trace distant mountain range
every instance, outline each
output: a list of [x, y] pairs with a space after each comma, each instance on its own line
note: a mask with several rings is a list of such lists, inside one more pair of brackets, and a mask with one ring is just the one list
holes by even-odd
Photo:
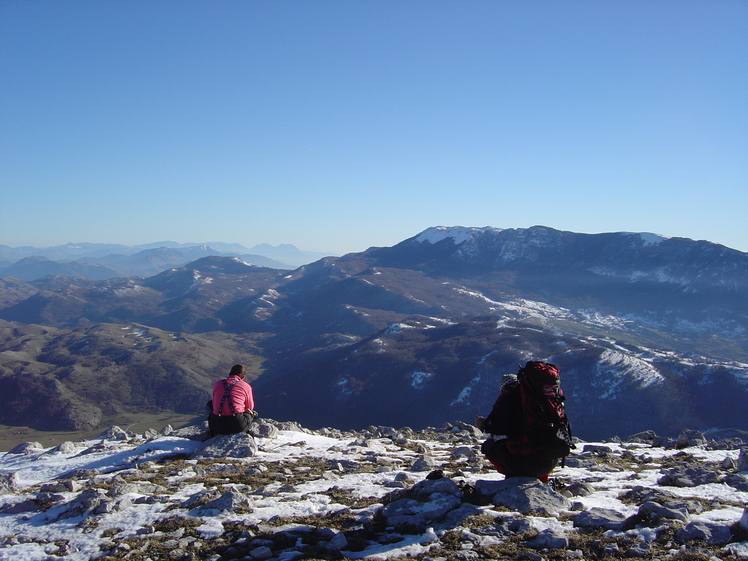
[[323, 253], [303, 251], [290, 244], [275, 245], [261, 244], [249, 249], [241, 245], [216, 242], [205, 244], [183, 244], [167, 241], [134, 246], [89, 243], [64, 245], [45, 248], [0, 246], [0, 277], [13, 277], [27, 281], [36, 280], [48, 275], [61, 275], [99, 280], [134, 276], [145, 277], [154, 275], [171, 268], [180, 267], [201, 257], [212, 256], [238, 257], [251, 264], [280, 269], [293, 269], [327, 256]]
[[[0, 396], [0, 423], [45, 423], [33, 398], [43, 387], [59, 403], [77, 403], [81, 413], [67, 415], [69, 426], [92, 426], [122, 410], [170, 408], [181, 413], [199, 411], [212, 379], [224, 374], [233, 362], [249, 362], [259, 411], [276, 419], [296, 420], [310, 427], [358, 428], [373, 425], [424, 427], [489, 411], [502, 374], [533, 358], [558, 364], [574, 429], [582, 438], [597, 439], [651, 429], [666, 435], [688, 428], [748, 428], [748, 254], [708, 242], [635, 233], [579, 234], [539, 226], [526, 229], [470, 228], [431, 228], [399, 244], [335, 258], [329, 256], [291, 271], [253, 265], [238, 257], [208, 256], [146, 278], [85, 279], [57, 275], [27, 282], [14, 278], [0, 278], [0, 376], [11, 391]], [[109, 380], [114, 386], [97, 386], [95, 379]]]

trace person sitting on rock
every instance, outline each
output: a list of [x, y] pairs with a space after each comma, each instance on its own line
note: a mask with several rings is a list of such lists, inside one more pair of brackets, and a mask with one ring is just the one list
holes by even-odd
[[243, 381], [246, 373], [243, 365], [237, 363], [231, 368], [228, 378], [214, 382], [212, 390], [212, 400], [208, 404], [211, 409], [208, 420], [211, 437], [215, 435], [224, 435], [248, 432], [251, 424], [257, 414], [254, 410], [254, 403], [251, 385]]

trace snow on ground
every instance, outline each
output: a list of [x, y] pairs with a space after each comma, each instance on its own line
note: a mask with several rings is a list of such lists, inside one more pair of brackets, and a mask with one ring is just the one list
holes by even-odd
[[[486, 464], [478, 451], [482, 436], [458, 427], [428, 433], [390, 429], [373, 434], [332, 431], [281, 430], [271, 438], [256, 438], [258, 448], [255, 456], [206, 462], [191, 457], [203, 443], [175, 436], [160, 436], [149, 441], [96, 439], [51, 449], [28, 447], [25, 452], [0, 454], [0, 489], [6, 481], [5, 494], [0, 495], [0, 560], [31, 561], [65, 558], [70, 561], [84, 561], [101, 555], [113, 542], [140, 543], [137, 539], [168, 540], [172, 535], [153, 529], [159, 521], [177, 516], [196, 520], [196, 536], [188, 537], [178, 529], [171, 540], [181, 548], [194, 548], [202, 554], [226, 535], [226, 526], [236, 525], [271, 535], [313, 532], [322, 518], [342, 513], [364, 525], [376, 517], [391, 492], [425, 482], [430, 471], [441, 467], [459, 486], [475, 487], [486, 481], [501, 482], [504, 478]], [[669, 493], [704, 505], [703, 511], [689, 514], [689, 521], [730, 526], [739, 521], [748, 502], [748, 486], [741, 490], [722, 481], [682, 487], [660, 485], [664, 467], [681, 459], [693, 466], [733, 465], [740, 461], [740, 449], [711, 449], [705, 445], [666, 449], [644, 443], [580, 443], [568, 466], [553, 470], [554, 479], [565, 484], [588, 481], [595, 491], [587, 495], [573, 497], [573, 511], [546, 516], [527, 513], [526, 518], [534, 532], [575, 533], [574, 513], [608, 508], [627, 518], [637, 514], [639, 505], [622, 499], [622, 495], [633, 488], [666, 489]], [[382, 559], [425, 555], [432, 547], [440, 548], [447, 529], [426, 528], [419, 532], [399, 534], [391, 530], [363, 548], [347, 551], [344, 535], [338, 538], [344, 544], [334, 552], [348, 558]], [[250, 503], [251, 509], [217, 508], [202, 510], [185, 505], [204, 493], [234, 493]], [[658, 536], [658, 528], [640, 527], [607, 532], [608, 538], [654, 543]], [[239, 477], [220, 476], [218, 485], [205, 475], [223, 467], [238, 474], [267, 471], [267, 482], [258, 489]], [[110, 499], [93, 512], [70, 513], [73, 500], [94, 491]], [[494, 509], [494, 505], [474, 506], [463, 504], [498, 520], [520, 515], [515, 512]], [[481, 539], [481, 548], [507, 538], [477, 535], [470, 529], [456, 526], [466, 539]], [[288, 561], [303, 554], [292, 548], [273, 553], [273, 559]], [[45, 486], [78, 480], [82, 488], [45, 491]], [[146, 492], [148, 481], [158, 474], [164, 475], [162, 490]], [[438, 507], [438, 502], [413, 503], [414, 516]], [[111, 490], [134, 478], [136, 486], [118, 495]], [[113, 548], [108, 559], [125, 558], [129, 550]], [[745, 544], [732, 545], [732, 552], [748, 551]], [[741, 481], [748, 481], [748, 472], [734, 475]], [[424, 469], [415, 466], [426, 459], [430, 462]], [[329, 530], [332, 544], [337, 531]], [[39, 510], [45, 499], [51, 504]], [[308, 519], [316, 522], [293, 522]]]

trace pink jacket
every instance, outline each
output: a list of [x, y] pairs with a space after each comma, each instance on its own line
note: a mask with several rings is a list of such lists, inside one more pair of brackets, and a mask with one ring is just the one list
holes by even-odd
[[254, 404], [251, 386], [237, 376], [230, 376], [225, 380], [230, 387], [232, 383], [236, 382], [230, 390], [229, 395], [223, 405], [223, 411], [218, 410], [224, 395], [224, 389], [223, 380], [219, 380], [213, 384], [212, 392], [213, 414], [218, 415], [231, 415], [231, 409], [229, 405], [229, 399], [233, 404], [235, 413], [240, 413], [245, 411], [254, 409]]

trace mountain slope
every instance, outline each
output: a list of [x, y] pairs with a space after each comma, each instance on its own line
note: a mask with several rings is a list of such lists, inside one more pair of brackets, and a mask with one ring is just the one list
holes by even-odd
[[0, 382], [4, 389], [0, 396], [0, 424], [27, 426], [41, 430], [83, 430], [96, 427], [126, 413], [169, 411], [191, 414], [201, 411], [209, 396], [212, 382], [226, 372], [234, 362], [240, 361], [246, 365], [251, 380], [259, 373], [260, 359], [252, 353], [249, 341], [238, 341], [225, 337], [202, 337], [180, 333], [170, 333], [137, 324], [99, 324], [85, 328], [66, 330], [35, 326], [24, 326], [0, 321]]
[[504, 326], [486, 317], [449, 325], [432, 318], [412, 318], [350, 345], [313, 350], [281, 365], [268, 361], [266, 373], [254, 383], [257, 400], [272, 417], [295, 419], [311, 427], [340, 426], [359, 428], [388, 421], [397, 426], [406, 424], [416, 427], [437, 426], [450, 416], [470, 422], [475, 414], [487, 414], [496, 398], [501, 377], [531, 359], [543, 359], [559, 366], [575, 433], [584, 438], [597, 439], [650, 429], [662, 434], [675, 435], [684, 427], [743, 427], [748, 419], [744, 405], [748, 399], [748, 364], [712, 361], [694, 355], [685, 359], [672, 353], [655, 353], [650, 349], [592, 337], [581, 338], [544, 332], [527, 325]]
[[[494, 399], [499, 376], [529, 359], [543, 359], [559, 364], [576, 432], [593, 439], [650, 427], [668, 434], [683, 427], [748, 427], [748, 414], [741, 405], [748, 397], [748, 255], [715, 244], [643, 234], [620, 233], [589, 235], [535, 227], [523, 230], [487, 228], [432, 228], [397, 245], [318, 261], [291, 271], [256, 267], [233, 257], [209, 256], [145, 279], [113, 279], [99, 282], [55, 276], [27, 283], [5, 278], [0, 318], [12, 322], [50, 326], [66, 333], [103, 324], [132, 324], [245, 345], [264, 360], [256, 385], [259, 409], [279, 418], [301, 419], [310, 426], [364, 427], [373, 422], [421, 427], [457, 417], [470, 421], [475, 413], [484, 413]], [[175, 371], [185, 366], [177, 355], [168, 357]]]

